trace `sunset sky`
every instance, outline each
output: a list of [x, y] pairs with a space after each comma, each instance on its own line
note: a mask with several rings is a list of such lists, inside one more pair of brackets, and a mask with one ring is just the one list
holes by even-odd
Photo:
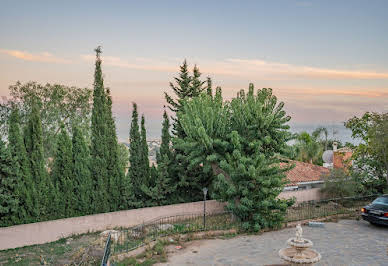
[[151, 137], [158, 137], [164, 102], [163, 91], [171, 92], [168, 84], [178, 72], [179, 65], [186, 58], [191, 68], [197, 63], [204, 77], [211, 76], [214, 84], [222, 87], [225, 98], [230, 98], [252, 81], [257, 88], [271, 87], [280, 100], [284, 101], [286, 109], [292, 117], [292, 123], [315, 124], [329, 124], [338, 123], [367, 111], [388, 111], [388, 1], [307, 1], [280, 0], [276, 1], [65, 1], [12, 1], [2, 0], [0, 9], [0, 96], [8, 96], [8, 86], [19, 80], [23, 82], [58, 83], [74, 86], [92, 88], [94, 65], [94, 48], [100, 44], [103, 48], [103, 70], [105, 77], [105, 84], [111, 88], [119, 138], [125, 139], [129, 131], [131, 102], [138, 103], [140, 112], [145, 114]]

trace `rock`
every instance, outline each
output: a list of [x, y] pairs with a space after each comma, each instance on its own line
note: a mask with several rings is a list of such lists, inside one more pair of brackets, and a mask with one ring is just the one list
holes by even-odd
[[115, 242], [117, 242], [119, 238], [121, 233], [118, 231], [114, 232], [116, 233], [111, 233], [111, 239]]
[[111, 236], [111, 239], [115, 242], [117, 242], [121, 233], [119, 231], [115, 230], [106, 230], [99, 234], [103, 237], [107, 237], [109, 234], [110, 232]]
[[308, 226], [313, 227], [323, 227], [326, 225], [322, 222], [310, 222], [309, 221]]
[[160, 224], [159, 226], [158, 224], [158, 229], [162, 231], [166, 231], [170, 229], [173, 229], [174, 227], [173, 225], [169, 224]]
[[68, 238], [66, 241], [66, 245], [69, 245], [73, 239], [72, 238]]
[[110, 234], [108, 233], [111, 233], [111, 235], [118, 232], [119, 231], [113, 230], [106, 230], [102, 232], [101, 231], [100, 235], [106, 237]]

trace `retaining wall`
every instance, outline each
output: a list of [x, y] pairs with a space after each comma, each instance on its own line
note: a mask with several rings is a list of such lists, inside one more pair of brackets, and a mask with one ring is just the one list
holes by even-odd
[[287, 191], [280, 193], [279, 198], [289, 199], [290, 198], [295, 197], [297, 203], [307, 201], [315, 200], [319, 200], [323, 199], [323, 198], [320, 192], [319, 193], [320, 188], [314, 188], [310, 189], [293, 191]]
[[[68, 237], [74, 234], [80, 234], [98, 231], [120, 227], [130, 227], [161, 217], [171, 216], [183, 213], [199, 213], [203, 212], [203, 201], [146, 208], [98, 214], [78, 217], [55, 220], [0, 228], [0, 250], [20, 247], [37, 244], [41, 244], [58, 240], [63, 237]], [[278, 196], [281, 198], [287, 198], [296, 197], [298, 202], [320, 199], [319, 188], [297, 191], [283, 192]], [[221, 203], [214, 200], [209, 200], [206, 204], [206, 208], [207, 212], [218, 212], [224, 209], [225, 203]]]
[[[0, 250], [21, 247], [30, 245], [39, 244], [55, 241], [61, 238], [70, 236], [74, 234], [81, 234], [90, 232], [99, 231], [120, 227], [131, 227], [156, 218], [176, 215], [182, 213], [199, 213], [203, 212], [203, 201], [197, 202], [170, 205], [164, 206], [136, 209], [106, 213], [78, 217], [61, 219], [43, 222], [33, 223], [0, 228]], [[206, 211], [210, 213], [212, 212], [223, 211], [225, 204], [212, 200], [206, 201]]]

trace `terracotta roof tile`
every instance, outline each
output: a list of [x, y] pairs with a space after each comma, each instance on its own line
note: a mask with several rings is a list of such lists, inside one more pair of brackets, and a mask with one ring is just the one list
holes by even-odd
[[312, 164], [296, 161], [290, 160], [289, 163], [281, 163], [280, 165], [285, 167], [289, 164], [295, 164], [295, 167], [287, 172], [286, 173], [286, 177], [291, 182], [285, 185], [287, 186], [296, 186], [298, 182], [303, 182], [318, 181], [323, 180], [322, 175], [325, 174], [329, 173], [329, 169], [328, 169], [324, 167]]

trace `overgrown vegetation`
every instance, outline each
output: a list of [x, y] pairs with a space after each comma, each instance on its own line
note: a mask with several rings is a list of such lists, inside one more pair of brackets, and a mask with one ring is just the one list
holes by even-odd
[[101, 262], [101, 258], [103, 253], [104, 242], [105, 238], [101, 238], [98, 233], [89, 233], [91, 234], [86, 234], [74, 236], [67, 238], [62, 238], [57, 241], [45, 244], [25, 247], [0, 251], [0, 265], [46, 265], [96, 265]]
[[320, 191], [324, 194], [326, 198], [338, 198], [356, 196], [361, 188], [361, 184], [356, 181], [350, 174], [343, 169], [332, 169], [329, 174], [323, 176], [324, 181], [324, 185]]
[[381, 193], [387, 191], [388, 181], [388, 113], [371, 113], [367, 112], [361, 117], [354, 117], [348, 120], [344, 125], [352, 131], [352, 137], [360, 139], [362, 141], [358, 146], [354, 148], [354, 152], [352, 158], [353, 162], [353, 166], [351, 169], [351, 174], [358, 183], [362, 185], [362, 189], [361, 193], [373, 193], [377, 192]]

